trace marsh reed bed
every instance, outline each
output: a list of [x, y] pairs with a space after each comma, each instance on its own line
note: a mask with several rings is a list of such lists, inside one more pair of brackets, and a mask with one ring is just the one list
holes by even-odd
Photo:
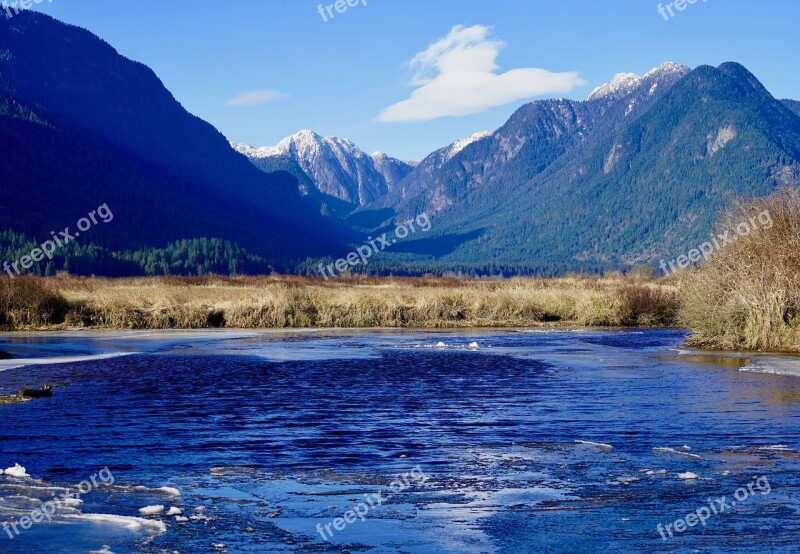
[[680, 324], [693, 330], [694, 334], [689, 340], [689, 345], [728, 350], [751, 350], [800, 352], [800, 191], [786, 188], [766, 198], [736, 203], [721, 220], [719, 229], [728, 229], [766, 212], [770, 214], [772, 224], [769, 229], [759, 228], [718, 252], [695, 270], [684, 275], [680, 283], [681, 299]]
[[558, 279], [482, 279], [355, 277], [332, 280], [287, 276], [251, 277], [162, 277], [114, 279], [61, 276], [50, 278], [31, 277], [0, 280], [0, 322], [8, 330], [84, 327], [108, 329], [290, 328], [326, 327], [331, 328], [403, 327], [418, 328], [519, 327], [550, 325], [603, 326], [672, 326], [678, 309], [677, 288], [670, 282], [616, 275], [605, 277], [566, 277]]
[[0, 279], [0, 327], [4, 330], [44, 330], [73, 328], [128, 329], [278, 328], [356, 328], [379, 327], [438, 328], [570, 326], [601, 327], [636, 326], [676, 326], [693, 330], [688, 345], [714, 349], [800, 352], [800, 191], [786, 188], [767, 198], [736, 203], [720, 221], [720, 229], [729, 229], [769, 212], [770, 226], [751, 226], [753, 231], [720, 249], [697, 267], [658, 280], [638, 272], [592, 277], [486, 279], [370, 277], [344, 277], [326, 281], [321, 278], [289, 276], [238, 277], [159, 277], [113, 279], [62, 275], [50, 278], [24, 277]]

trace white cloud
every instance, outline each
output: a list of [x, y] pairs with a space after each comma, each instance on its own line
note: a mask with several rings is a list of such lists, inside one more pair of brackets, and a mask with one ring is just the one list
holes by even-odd
[[463, 116], [477, 113], [526, 98], [559, 93], [565, 93], [585, 83], [576, 72], [554, 73], [543, 69], [533, 68], [514, 69], [503, 73], [495, 73], [500, 68], [494, 63], [505, 43], [490, 37], [490, 28], [479, 25], [468, 27], [457, 25], [444, 37], [432, 44], [424, 51], [417, 54], [409, 63], [413, 73], [407, 85], [415, 88], [408, 99], [396, 103], [381, 111], [377, 121], [388, 122], [412, 122], [425, 121], [448, 116]]
[[226, 103], [230, 106], [239, 107], [253, 106], [258, 105], [288, 97], [290, 95], [273, 90], [262, 90], [243, 93], [233, 98]]

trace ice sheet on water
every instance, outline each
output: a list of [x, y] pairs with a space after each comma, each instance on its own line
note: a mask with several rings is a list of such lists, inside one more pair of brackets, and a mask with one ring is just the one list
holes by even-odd
[[90, 513], [84, 514], [65, 515], [65, 519], [79, 521], [86, 521], [98, 523], [105, 523], [120, 526], [136, 532], [144, 531], [146, 532], [160, 534], [166, 533], [166, 526], [161, 520], [153, 520], [130, 516], [124, 516], [108, 514], [95, 514]]
[[35, 358], [18, 358], [7, 360], [0, 360], [0, 372], [12, 369], [16, 369], [33, 365], [47, 365], [72, 363], [102, 360], [120, 357], [135, 354], [131, 352], [116, 352], [114, 353], [107, 353], [94, 355], [78, 356], [45, 357]]
[[759, 373], [775, 375], [782, 375], [796, 377], [800, 377], [800, 358], [794, 357], [783, 356], [764, 355], [755, 357], [748, 363], [739, 369], [743, 372]]
[[415, 343], [411, 346], [416, 349], [427, 349], [442, 350], [446, 349], [455, 350], [461, 350], [474, 351], [483, 348], [492, 348], [489, 345], [481, 346], [478, 342], [474, 341], [467, 343], [448, 343], [443, 341], [439, 341], [435, 343]]
[[586, 446], [590, 446], [598, 448], [605, 450], [613, 450], [613, 446], [604, 443], [600, 443], [582, 440], [576, 440], [575, 442]]

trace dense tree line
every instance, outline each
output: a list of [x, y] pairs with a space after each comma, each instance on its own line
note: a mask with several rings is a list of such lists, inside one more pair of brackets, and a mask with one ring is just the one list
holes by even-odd
[[[148, 247], [137, 250], [113, 251], [93, 243], [84, 244], [72, 242], [57, 250], [50, 259], [46, 257], [26, 270], [25, 274], [51, 276], [61, 271], [76, 275], [132, 276], [139, 275], [230, 275], [271, 273], [274, 269], [265, 259], [248, 252], [234, 243], [216, 238], [197, 238], [173, 242], [162, 248]], [[0, 253], [8, 266], [31, 254], [40, 245], [24, 235], [10, 230], [0, 233]], [[17, 268], [23, 271], [22, 266], [18, 263]], [[11, 267], [11, 271], [16, 277], [16, 271]]]

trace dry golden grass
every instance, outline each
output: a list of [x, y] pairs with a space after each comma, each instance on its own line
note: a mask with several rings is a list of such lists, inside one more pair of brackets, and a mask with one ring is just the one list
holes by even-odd
[[756, 231], [715, 253], [713, 257], [693, 272], [688, 273], [681, 284], [682, 305], [679, 322], [696, 332], [689, 344], [708, 348], [800, 352], [800, 222], [800, 193], [794, 189], [786, 189], [766, 198], [736, 204], [723, 220], [722, 229], [728, 229], [768, 211], [772, 222], [771, 229], [758, 224]]
[[[574, 276], [557, 279], [533, 279], [481, 280], [434, 278], [344, 278], [332, 280], [284, 276], [231, 278], [217, 277], [178, 278], [174, 277], [113, 279], [60, 276], [48, 279], [31, 279], [41, 290], [40, 296], [55, 295], [64, 303], [55, 313], [48, 312], [47, 305], [36, 304], [36, 317], [23, 317], [19, 307], [9, 307], [5, 313], [6, 329], [85, 327], [120, 329], [191, 329], [215, 327], [248, 328], [334, 327], [346, 328], [384, 327], [450, 328], [455, 327], [525, 327], [556, 324], [582, 326], [671, 325], [678, 303], [675, 284], [639, 277], [616, 276], [599, 278]], [[0, 280], [0, 294], [15, 284]]]

